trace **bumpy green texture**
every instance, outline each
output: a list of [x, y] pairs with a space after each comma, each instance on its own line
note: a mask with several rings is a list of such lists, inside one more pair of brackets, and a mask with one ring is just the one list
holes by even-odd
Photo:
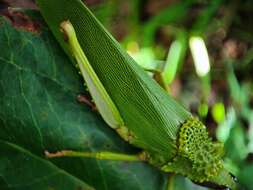
[[[179, 132], [178, 141], [178, 150], [177, 154], [173, 159], [173, 161], [163, 166], [162, 169], [167, 172], [174, 172], [179, 173], [188, 177], [192, 180], [196, 182], [203, 182], [208, 181], [219, 180], [220, 184], [227, 185], [231, 183], [231, 179], [229, 178], [229, 174], [224, 173], [224, 169], [221, 158], [223, 154], [223, 144], [216, 142], [212, 142], [211, 138], [209, 138], [208, 133], [205, 126], [200, 121], [195, 118], [191, 117], [184, 122], [180, 128]], [[219, 179], [216, 177], [220, 175]], [[224, 178], [221, 180], [221, 176]]]
[[192, 164], [192, 172], [187, 175], [195, 181], [203, 182], [209, 179], [209, 178], [218, 174], [222, 167], [221, 157], [223, 153], [223, 146], [218, 143], [213, 143], [209, 137], [208, 138], [208, 133], [205, 126], [198, 120], [194, 118], [190, 118], [181, 126], [179, 134], [179, 143], [178, 154], [181, 156], [186, 158], [190, 160]]

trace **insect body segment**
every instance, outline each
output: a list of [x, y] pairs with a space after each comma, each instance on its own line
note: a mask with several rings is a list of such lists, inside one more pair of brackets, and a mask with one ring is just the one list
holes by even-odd
[[212, 142], [211, 138], [209, 138], [208, 133], [204, 124], [195, 118], [191, 117], [182, 124], [179, 130], [178, 140], [178, 149], [177, 154], [174, 158], [172, 162], [165, 164], [161, 169], [166, 172], [172, 172], [179, 173], [188, 177], [192, 180], [198, 183], [202, 183], [208, 181], [215, 182], [218, 184], [226, 186], [234, 186], [234, 183], [231, 179], [231, 177], [226, 170], [223, 165], [222, 159], [223, 151], [223, 144], [216, 142]]
[[213, 143], [209, 137], [208, 138], [208, 133], [205, 126], [201, 122], [194, 118], [190, 118], [182, 125], [180, 129], [178, 142], [179, 144], [178, 151], [179, 155], [186, 158], [190, 160], [192, 164], [192, 172], [187, 175], [195, 181], [201, 182], [209, 180], [209, 178], [218, 174], [222, 167], [221, 157], [223, 153], [223, 146], [217, 143]]

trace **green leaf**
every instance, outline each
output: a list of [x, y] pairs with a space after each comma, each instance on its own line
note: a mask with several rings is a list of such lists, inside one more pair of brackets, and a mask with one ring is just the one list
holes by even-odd
[[209, 188], [202, 187], [195, 184], [190, 181], [190, 180], [183, 177], [179, 175], [175, 175], [172, 182], [170, 183], [172, 184], [171, 187], [172, 190], [185, 190], [183, 189], [188, 190], [206, 190]]
[[[57, 167], [48, 161], [44, 160], [17, 146], [16, 145], [0, 141], [0, 149], [5, 155], [0, 157], [1, 166], [0, 167], [0, 174], [1, 172], [0, 181], [1, 189], [32, 189], [40, 190], [47, 189], [51, 190], [56, 189], [73, 189], [94, 190], [94, 188], [89, 187], [89, 186], [77, 178]], [[17, 175], [17, 172], [21, 174], [23, 175]], [[33, 172], [38, 171], [40, 172]], [[4, 186], [1, 185], [4, 184]]]
[[240, 183], [248, 190], [253, 190], [252, 182], [253, 170], [253, 165], [252, 163], [250, 164], [245, 164], [245, 166], [241, 168], [241, 169], [238, 176]]
[[247, 140], [245, 131], [240, 122], [236, 122], [230, 132], [229, 138], [227, 140], [225, 144], [226, 156], [236, 163], [239, 164], [246, 158], [248, 153], [247, 146]]
[[[166, 181], [166, 175], [161, 174], [158, 170], [144, 163], [138, 162], [100, 161], [94, 159], [68, 158], [59, 158], [45, 161], [44, 150], [55, 151], [65, 149], [89, 151], [103, 150], [126, 153], [134, 153], [138, 151], [120, 139], [116, 133], [104, 123], [99, 114], [92, 112], [89, 107], [76, 101], [77, 95], [85, 92], [82, 80], [69, 60], [65, 55], [45, 26], [40, 34], [34, 34], [13, 28], [6, 20], [0, 17], [0, 63], [1, 67], [0, 74], [0, 137], [2, 141], [0, 158], [1, 162], [0, 171], [0, 189], [13, 189], [17, 190], [28, 189], [25, 185], [32, 181], [31, 176], [44, 182], [40, 184], [41, 189], [48, 189], [51, 182], [55, 184], [54, 189], [72, 190], [75, 184], [87, 184], [99, 190], [107, 189], [114, 190], [120, 189], [147, 190], [160, 190], [165, 189]], [[55, 176], [49, 175], [52, 170], [62, 169], [63, 175]], [[19, 186], [11, 187], [15, 180], [19, 181]], [[35, 182], [29, 189], [38, 189]], [[42, 174], [48, 169], [47, 175]], [[3, 179], [8, 174], [8, 180]], [[8, 170], [12, 173], [7, 174]], [[44, 180], [45, 175], [48, 179]]]

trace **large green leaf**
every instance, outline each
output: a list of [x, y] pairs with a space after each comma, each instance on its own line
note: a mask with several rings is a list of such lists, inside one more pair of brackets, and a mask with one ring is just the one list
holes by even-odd
[[108, 150], [127, 153], [134, 153], [138, 151], [121, 140], [115, 132], [106, 125], [98, 114], [91, 111], [89, 107], [76, 102], [77, 95], [85, 91], [81, 79], [74, 68], [45, 26], [41, 34], [34, 34], [13, 28], [5, 19], [0, 18], [0, 98], [0, 176], [0, 189], [39, 189], [74, 190], [87, 184], [99, 190], [108, 189], [112, 190], [117, 189], [148, 190], [165, 189], [166, 177], [155, 169], [144, 163], [138, 162], [100, 161], [94, 159], [68, 158], [62, 158], [46, 160], [44, 156], [44, 150], [54, 151], [65, 149], [93, 151], [98, 150]]
[[[74, 189], [95, 190], [88, 186], [82, 181], [61, 169], [55, 166], [48, 161], [42, 159], [19, 147], [15, 145], [8, 143], [0, 141], [0, 148], [4, 155], [0, 157], [0, 162], [5, 163], [0, 165], [0, 169], [1, 177], [0, 176], [1, 189], [29, 189], [34, 190], [36, 186], [36, 190], [51, 189]], [[38, 170], [40, 172], [34, 172]]]

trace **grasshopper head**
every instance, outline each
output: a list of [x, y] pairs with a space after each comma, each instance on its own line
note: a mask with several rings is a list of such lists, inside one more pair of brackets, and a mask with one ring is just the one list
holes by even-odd
[[162, 170], [169, 172], [174, 172], [179, 173], [186, 176], [196, 183], [207, 183], [207, 182], [215, 184], [219, 186], [228, 187], [232, 189], [236, 189], [236, 185], [233, 178], [225, 168], [224, 168], [222, 159], [223, 153], [223, 144], [218, 142], [212, 142], [211, 138], [209, 138], [208, 133], [205, 126], [198, 120], [194, 118], [188, 118], [182, 125], [179, 130], [178, 145], [177, 155], [174, 157], [173, 161], [169, 163], [162, 167]]

